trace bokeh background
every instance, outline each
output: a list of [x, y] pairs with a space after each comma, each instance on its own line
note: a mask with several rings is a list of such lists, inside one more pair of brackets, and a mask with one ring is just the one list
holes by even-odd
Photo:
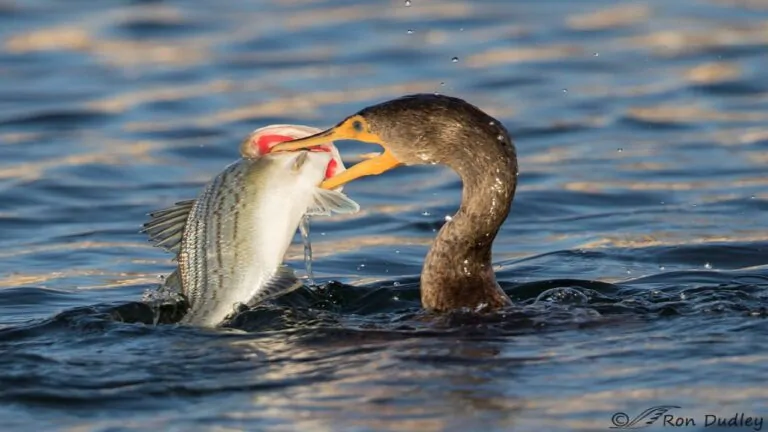
[[[655, 405], [675, 405], [671, 413], [703, 421], [704, 414], [767, 416], [766, 350], [768, 151], [768, 0], [603, 0], [219, 1], [0, 0], [0, 353], [0, 423], [4, 430], [467, 430], [607, 430], [616, 411], [632, 417]], [[147, 213], [196, 196], [204, 184], [236, 157], [238, 144], [252, 129], [279, 122], [327, 127], [367, 105], [414, 92], [436, 92], [464, 98], [500, 119], [513, 134], [520, 158], [520, 182], [514, 207], [495, 244], [494, 257], [500, 281], [520, 309], [486, 318], [456, 316], [438, 320], [423, 319], [419, 311], [418, 276], [424, 255], [444, 219], [458, 208], [461, 186], [456, 175], [444, 167], [408, 167], [350, 184], [344, 191], [363, 206], [359, 215], [312, 220], [313, 266], [326, 307], [264, 306], [267, 319], [248, 331], [199, 329], [131, 323], [112, 306], [140, 300], [174, 265], [169, 254], [152, 247], [139, 231]], [[341, 150], [348, 165], [375, 147], [345, 142]], [[289, 252], [289, 263], [302, 270], [302, 245], [297, 241]]]

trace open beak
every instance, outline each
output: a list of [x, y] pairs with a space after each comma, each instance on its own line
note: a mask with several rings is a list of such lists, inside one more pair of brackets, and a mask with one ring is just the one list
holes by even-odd
[[338, 126], [308, 137], [280, 143], [272, 147], [271, 152], [292, 151], [313, 147], [333, 141], [344, 140], [354, 140], [378, 144], [384, 148], [384, 152], [376, 156], [369, 158], [322, 182], [320, 187], [324, 189], [334, 189], [363, 176], [378, 175], [390, 170], [402, 164], [398, 159], [394, 157], [385, 144], [376, 134], [355, 132], [345, 124]]

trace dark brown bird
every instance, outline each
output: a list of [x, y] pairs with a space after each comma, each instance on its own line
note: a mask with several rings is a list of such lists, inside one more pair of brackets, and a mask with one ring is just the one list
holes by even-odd
[[365, 108], [325, 131], [312, 136], [275, 145], [272, 151], [291, 151], [337, 140], [355, 140], [382, 145], [384, 151], [376, 157], [366, 160], [323, 182], [322, 188], [332, 189], [363, 176], [380, 174], [401, 165], [441, 164], [452, 168], [463, 181], [462, 201], [458, 212], [442, 227], [426, 257], [421, 276], [421, 301], [426, 310], [442, 311], [463, 308], [498, 309], [512, 304], [497, 283], [491, 261], [492, 244], [502, 224], [508, 216], [516, 189], [518, 169], [516, 151], [507, 130], [499, 121], [462, 99], [436, 94], [416, 94], [402, 97]]

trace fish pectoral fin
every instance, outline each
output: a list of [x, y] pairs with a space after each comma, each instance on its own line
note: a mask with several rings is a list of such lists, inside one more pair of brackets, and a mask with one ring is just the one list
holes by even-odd
[[149, 221], [143, 225], [141, 232], [147, 233], [151, 242], [156, 246], [170, 252], [178, 254], [185, 226], [189, 215], [195, 203], [195, 200], [188, 200], [177, 202], [174, 206], [151, 213]]
[[313, 194], [313, 202], [308, 208], [306, 214], [310, 216], [329, 216], [333, 213], [346, 214], [350, 214], [357, 213], [360, 209], [359, 204], [340, 192], [333, 190], [329, 190], [320, 188], [316, 188]]
[[302, 286], [301, 282], [296, 276], [295, 272], [289, 267], [285, 265], [280, 265], [275, 273], [265, 284], [255, 296], [248, 302], [248, 306], [252, 307], [269, 299], [275, 298], [293, 291]]

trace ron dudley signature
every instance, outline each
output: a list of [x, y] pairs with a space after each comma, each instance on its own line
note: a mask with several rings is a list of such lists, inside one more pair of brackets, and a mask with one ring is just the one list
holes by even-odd
[[672, 411], [682, 407], [670, 405], [661, 405], [649, 408], [632, 418], [622, 412], [615, 413], [611, 418], [611, 429], [639, 429], [651, 426], [675, 428], [693, 427], [697, 426], [741, 429], [748, 429], [756, 431], [762, 431], [764, 419], [760, 416], [751, 416], [744, 413], [737, 413], [725, 416], [713, 414], [705, 414], [699, 417], [688, 417], [675, 415]]

